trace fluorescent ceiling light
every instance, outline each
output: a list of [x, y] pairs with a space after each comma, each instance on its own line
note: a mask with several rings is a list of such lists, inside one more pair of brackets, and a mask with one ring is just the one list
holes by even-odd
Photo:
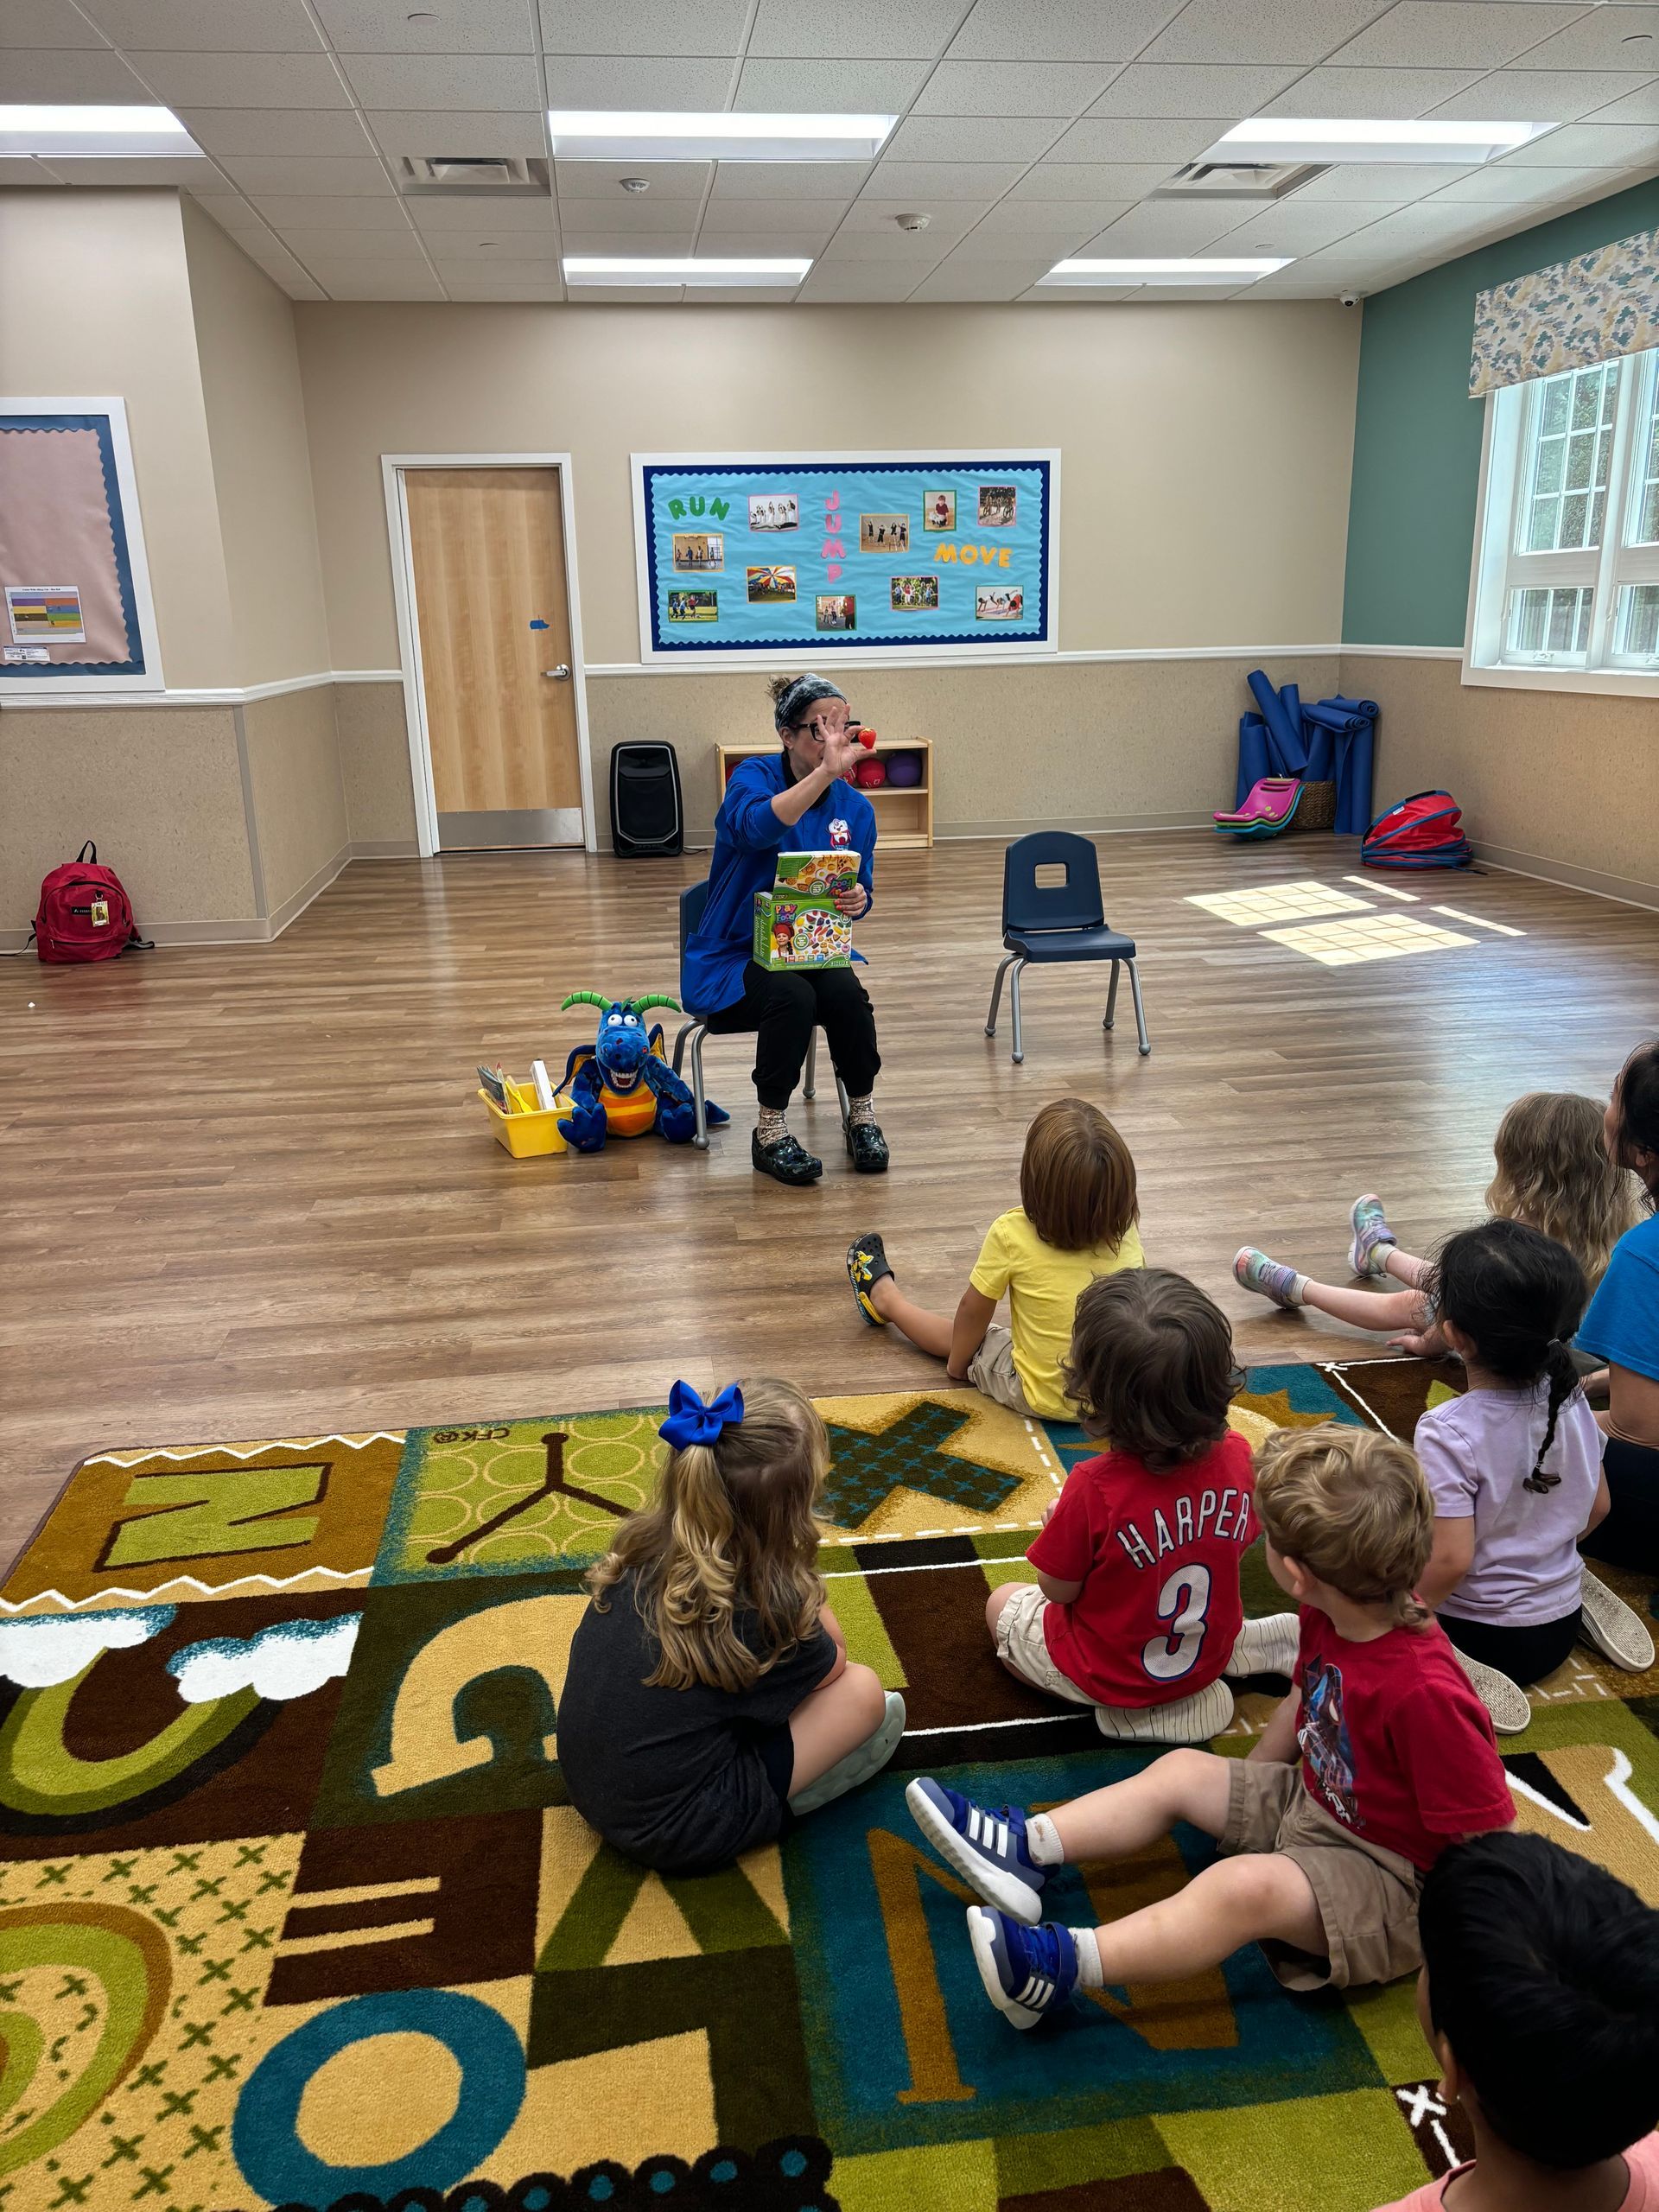
[[574, 285], [607, 287], [693, 287], [791, 289], [798, 284], [813, 265], [810, 258], [787, 257], [566, 256], [562, 264], [566, 281]]
[[1134, 285], [1171, 286], [1215, 285], [1235, 289], [1287, 266], [1292, 257], [1262, 257], [1248, 258], [1097, 257], [1065, 258], [1037, 282], [1043, 285], [1125, 287]]
[[200, 157], [200, 151], [176, 117], [162, 105], [0, 105], [0, 156], [61, 156], [92, 157], [103, 155]]
[[610, 162], [723, 159], [750, 162], [867, 160], [875, 156], [897, 120], [891, 115], [576, 111], [549, 111], [548, 120], [554, 153], [559, 159]]
[[1259, 117], [1238, 124], [1224, 134], [1202, 158], [1211, 159], [1246, 154], [1262, 160], [1441, 162], [1465, 167], [1477, 165], [1524, 144], [1553, 126], [1529, 122], [1471, 122]]

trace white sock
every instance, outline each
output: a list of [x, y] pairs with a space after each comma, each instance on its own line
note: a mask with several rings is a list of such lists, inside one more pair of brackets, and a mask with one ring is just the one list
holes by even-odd
[[1028, 1855], [1035, 1866], [1057, 1866], [1064, 1863], [1065, 1854], [1062, 1844], [1053, 1823], [1046, 1815], [1039, 1814], [1028, 1817], [1026, 1830], [1026, 1846]]
[[1078, 1970], [1078, 1986], [1085, 1990], [1104, 1986], [1104, 1977], [1095, 1930], [1089, 1928], [1072, 1928], [1071, 1932], [1075, 1942]]

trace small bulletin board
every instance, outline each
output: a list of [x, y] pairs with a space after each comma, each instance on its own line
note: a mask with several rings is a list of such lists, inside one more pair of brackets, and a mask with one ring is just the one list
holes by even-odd
[[1055, 575], [1058, 453], [975, 454], [632, 456], [643, 659], [656, 664], [706, 666], [782, 655], [874, 659], [890, 653], [959, 658], [964, 651], [1054, 651], [1058, 641]]

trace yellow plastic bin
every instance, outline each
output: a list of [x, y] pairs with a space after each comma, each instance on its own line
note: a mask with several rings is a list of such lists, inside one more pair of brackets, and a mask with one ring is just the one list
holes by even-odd
[[558, 1119], [570, 1113], [570, 1103], [556, 1094], [554, 1109], [547, 1111], [534, 1106], [534, 1091], [508, 1077], [509, 1090], [521, 1109], [507, 1114], [480, 1085], [476, 1093], [488, 1110], [496, 1139], [514, 1159], [543, 1157], [568, 1151], [568, 1144], [557, 1127]]

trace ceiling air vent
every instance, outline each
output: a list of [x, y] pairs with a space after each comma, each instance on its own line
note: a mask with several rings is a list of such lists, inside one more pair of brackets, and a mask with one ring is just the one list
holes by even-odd
[[518, 156], [404, 156], [398, 163], [398, 188], [406, 196], [437, 195], [476, 198], [544, 198], [549, 196], [548, 165], [544, 160]]
[[1158, 200], [1167, 196], [1274, 201], [1320, 174], [1325, 164], [1303, 162], [1257, 162], [1202, 159], [1187, 164], [1149, 196]]

